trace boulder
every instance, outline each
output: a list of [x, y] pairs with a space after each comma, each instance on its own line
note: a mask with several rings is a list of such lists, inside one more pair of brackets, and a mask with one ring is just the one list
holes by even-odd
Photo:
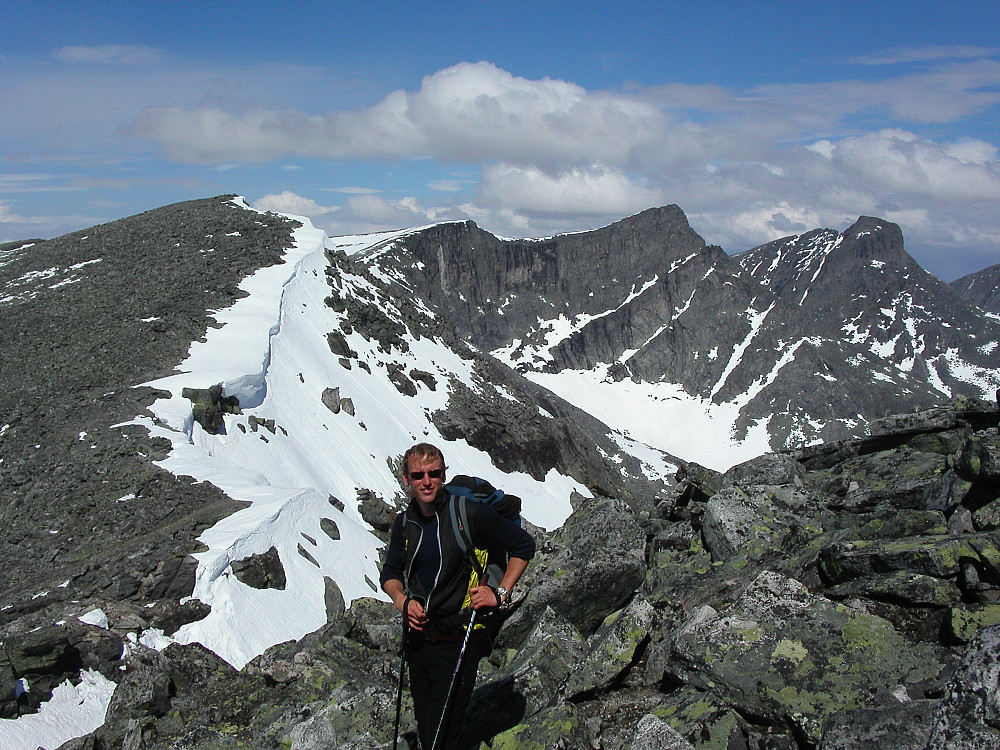
[[530, 566], [522, 587], [528, 592], [525, 602], [509, 620], [501, 636], [504, 645], [515, 644], [526, 634], [548, 605], [587, 636], [595, 632], [607, 615], [622, 607], [632, 596], [645, 577], [645, 534], [627, 505], [620, 501], [598, 499], [582, 503], [552, 537], [549, 544], [554, 553], [542, 556]]
[[719, 491], [707, 502], [703, 522], [702, 533], [705, 545], [714, 560], [729, 561], [738, 555], [759, 559], [764, 551], [780, 547], [784, 538], [791, 532], [795, 525], [795, 519], [787, 513], [783, 513], [760, 496], [748, 494], [738, 487], [730, 486]]
[[641, 596], [635, 598], [625, 609], [608, 616], [588, 643], [588, 652], [567, 680], [566, 692], [571, 700], [577, 700], [614, 687], [642, 655], [656, 621], [656, 614], [651, 605]]
[[925, 750], [985, 750], [1000, 747], [1000, 624], [981, 631], [971, 643], [935, 709], [930, 737]]
[[684, 686], [664, 697], [651, 714], [664, 722], [681, 737], [692, 743], [697, 743], [697, 748], [716, 748], [728, 750], [745, 744], [746, 722], [730, 707], [713, 693]]
[[696, 750], [694, 746], [690, 743], [666, 722], [651, 713], [642, 718], [636, 727], [635, 734], [629, 746], [629, 750]]
[[859, 747], [876, 747], [880, 750], [913, 750], [917, 748], [924, 748], [930, 737], [931, 723], [936, 700], [921, 700], [911, 701], [907, 699], [897, 703], [871, 708], [861, 708], [834, 713], [824, 727], [818, 750], [854, 750]]
[[722, 482], [723, 487], [735, 486], [744, 488], [756, 485], [784, 485], [801, 486], [807, 472], [804, 466], [793, 457], [787, 454], [777, 453], [767, 453], [732, 467], [724, 474]]
[[893, 540], [865, 540], [847, 541], [830, 545], [821, 552], [821, 572], [831, 582], [842, 582], [854, 578], [896, 571], [901, 571], [944, 579], [957, 579], [962, 570], [962, 560], [969, 560], [988, 571], [996, 571], [996, 562], [1000, 560], [1000, 536], [995, 532], [984, 532], [980, 534], [919, 536]]
[[490, 675], [487, 682], [476, 690], [470, 702], [467, 714], [467, 724], [474, 724], [482, 739], [514, 727], [552, 704], [556, 703], [568, 678], [579, 673], [587, 645], [575, 627], [548, 606], [542, 616], [519, 650], [512, 650], [507, 665]]
[[577, 708], [571, 704], [566, 704], [538, 713], [525, 722], [505, 731], [495, 737], [490, 750], [574, 750], [592, 747], [592, 741], [584, 720]]
[[865, 707], [882, 689], [898, 686], [921, 697], [947, 678], [950, 660], [945, 649], [905, 639], [887, 621], [809, 593], [799, 582], [767, 572], [760, 574], [733, 606], [714, 616], [688, 621], [677, 630], [673, 645], [676, 662], [670, 667], [676, 680], [723, 695], [741, 714], [766, 717], [769, 721], [785, 724], [815, 743], [820, 739], [824, 722], [837, 711]]

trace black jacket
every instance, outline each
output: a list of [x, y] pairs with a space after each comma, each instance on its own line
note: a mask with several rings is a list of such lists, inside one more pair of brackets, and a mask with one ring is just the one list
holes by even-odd
[[451, 495], [443, 490], [434, 504], [437, 521], [437, 540], [440, 556], [433, 586], [427, 591], [421, 581], [416, 566], [416, 553], [426, 529], [417, 501], [412, 499], [406, 510], [397, 516], [393, 525], [385, 561], [380, 578], [382, 584], [391, 579], [401, 580], [407, 595], [421, 601], [431, 622], [442, 627], [448, 627], [461, 621], [464, 616], [463, 611], [468, 605], [469, 590], [480, 583], [472, 557], [473, 551], [464, 554], [455, 535], [449, 512], [449, 503], [466, 503], [470, 537], [480, 561], [479, 568], [484, 568], [487, 550], [505, 549], [507, 555], [529, 560], [535, 553], [535, 543], [531, 536], [518, 525], [501, 517], [491, 508], [482, 503]]

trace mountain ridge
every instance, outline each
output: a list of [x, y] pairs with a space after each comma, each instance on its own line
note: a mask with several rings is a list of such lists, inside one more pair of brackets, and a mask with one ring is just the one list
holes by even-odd
[[[717, 573], [697, 597], [720, 609], [733, 601], [727, 571], [707, 563], [701, 537], [725, 558], [744, 533], [721, 511], [797, 505], [804, 479], [813, 487], [809, 501], [835, 543], [842, 529], [828, 511], [876, 503], [886, 490], [854, 487], [849, 476], [888, 476], [914, 465], [921, 481], [895, 481], [900, 503], [931, 503], [903, 528], [993, 528], [990, 488], [995, 435], [971, 435], [964, 422], [937, 424], [894, 457], [858, 455], [861, 442], [832, 446], [832, 456], [781, 453], [730, 473], [744, 485], [788, 484], [773, 498], [756, 490], [749, 506], [718, 474], [691, 462], [698, 441], [717, 459], [733, 425], [757, 419], [747, 405], [801, 404], [785, 415], [790, 430], [822, 417], [831, 400], [809, 380], [821, 365], [849, 368], [861, 345], [812, 340], [808, 323], [821, 299], [817, 286], [804, 288], [806, 308], [779, 303], [733, 259], [699, 239], [676, 206], [653, 210], [609, 229], [539, 242], [543, 253], [532, 259], [527, 241], [502, 241], [468, 223], [358, 237], [328, 238], [305, 219], [253, 212], [243, 201], [225, 196], [170, 206], [32, 247], [18, 245], [0, 260], [4, 389], [0, 395], [0, 499], [5, 527], [0, 553], [16, 563], [0, 602], [0, 671], [25, 682], [2, 701], [3, 711], [30, 711], [64, 678], [80, 680], [84, 664], [123, 684], [187, 690], [173, 659], [227, 681], [222, 655], [253, 683], [253, 694], [298, 679], [277, 655], [313, 644], [317, 626], [333, 640], [324, 656], [302, 655], [311, 664], [352, 662], [354, 678], [391, 672], [365, 649], [391, 641], [395, 629], [374, 582], [380, 539], [401, 499], [395, 461], [414, 440], [440, 441], [456, 470], [478, 473], [524, 498], [526, 523], [535, 523], [548, 563], [515, 632], [525, 633], [546, 601], [591, 631], [600, 624], [583, 578], [560, 597], [561, 559], [584, 577], [588, 560], [572, 558], [577, 543], [601, 557], [602, 608], [610, 614], [637, 591], [648, 566], [658, 607], [690, 598], [689, 583]], [[508, 273], [548, 282], [545, 297], [522, 291], [516, 307], [474, 292], [479, 272], [491, 273], [497, 291]], [[473, 323], [500, 342], [532, 338], [517, 358], [473, 345]], [[243, 404], [209, 403], [219, 419], [197, 421], [192, 400], [211, 385]], [[692, 375], [685, 395], [677, 383], [643, 382], [634, 373], [655, 372], [658, 361]], [[639, 433], [641, 423], [680, 431], [675, 454]], [[961, 587], [988, 596], [1000, 582], [984, 567], [981, 581], [964, 572]], [[864, 302], [865, 311], [909, 333], [899, 310]], [[966, 327], [933, 340], [993, 330], [991, 320], [974, 311]], [[618, 525], [614, 541], [587, 526], [596, 508]], [[909, 381], [884, 368], [886, 388], [905, 403]], [[299, 681], [288, 709], [300, 725], [308, 686]], [[347, 703], [380, 687], [338, 683]], [[603, 407], [578, 395], [596, 383], [606, 390]], [[576, 701], [587, 701], [616, 682], [580, 687]], [[119, 713], [120, 728], [136, 742], [143, 731]], [[899, 250], [891, 230], [875, 237], [888, 253]], [[650, 247], [650, 256], [621, 258], [624, 250]], [[870, 360], [888, 369], [896, 348]], [[793, 573], [815, 587], [815, 567]], [[641, 400], [623, 401], [624, 392], [648, 387]], [[445, 269], [445, 284], [426, 270], [435, 262]], [[795, 252], [793, 237], [767, 253]], [[680, 584], [667, 563], [684, 559]], [[210, 705], [195, 688], [192, 711]], [[80, 621], [114, 623], [110, 634]], [[715, 418], [723, 432], [699, 434]], [[574, 518], [561, 537], [547, 532]], [[596, 251], [604, 266], [579, 260]], [[925, 356], [926, 373], [942, 365]], [[633, 615], [648, 623], [648, 605]], [[593, 371], [565, 368], [595, 362]]]
[[985, 310], [995, 314], [1000, 314], [1000, 263], [977, 272], [969, 274], [951, 282], [951, 286], [964, 296]]
[[[860, 434], [869, 421], [910, 406], [928, 407], [942, 397], [989, 395], [998, 384], [993, 348], [1000, 337], [997, 322], [924, 270], [905, 251], [900, 227], [875, 217], [862, 217], [842, 233], [827, 229], [786, 237], [731, 257], [697, 237], [678, 206], [647, 210], [602, 229], [530, 242], [501, 241], [469, 222], [412, 232], [376, 256], [378, 263], [437, 305], [465, 334], [530, 378], [570, 371], [606, 371], [605, 380], [674, 385], [711, 405], [736, 409], [734, 441], [747, 440], [755, 426], [765, 426], [771, 449], [817, 439], [839, 439]], [[678, 446], [660, 444], [675, 454]]]

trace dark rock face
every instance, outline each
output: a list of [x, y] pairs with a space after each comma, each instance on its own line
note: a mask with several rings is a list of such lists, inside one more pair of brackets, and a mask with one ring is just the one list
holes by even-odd
[[1000, 314], [1000, 263], [978, 272], [970, 274], [951, 282], [951, 286], [964, 297], [988, 312]]
[[272, 546], [267, 552], [255, 555], [239, 560], [235, 560], [230, 563], [233, 573], [237, 579], [249, 586], [260, 589], [267, 588], [284, 589], [287, 582], [285, 572], [276, 547]]
[[[633, 505], [666, 488], [663, 479], [649, 476], [639, 460], [623, 451], [603, 423], [528, 380], [468, 343], [468, 316], [453, 321], [447, 314], [427, 314], [435, 302], [454, 305], [456, 300], [425, 288], [436, 272], [415, 275], [416, 294], [410, 282], [385, 280], [401, 274], [373, 273], [365, 256], [350, 259], [328, 252], [331, 294], [325, 303], [332, 308], [349, 311], [352, 323], [348, 327], [375, 341], [386, 356], [386, 369], [394, 386], [403, 398], [413, 398], [421, 389], [436, 390], [437, 384], [423, 371], [413, 368], [401, 330], [418, 339], [425, 337], [440, 340], [473, 366], [473, 384], [451, 381], [448, 406], [429, 415], [445, 441], [465, 440], [489, 455], [495, 466], [506, 472], [524, 472], [541, 482], [551, 469], [575, 478], [597, 494], [618, 497]], [[380, 289], [394, 309], [391, 320], [373, 294], [357, 296], [344, 290], [338, 272], [340, 268], [364, 279], [369, 285]], [[333, 352], [343, 355], [345, 366], [365, 366], [355, 352], [345, 352], [346, 338]], [[472, 232], [477, 237], [491, 237], [472, 225], [449, 224], [434, 228], [444, 231]], [[330, 341], [343, 339], [342, 331], [327, 335]], [[405, 365], [391, 359], [398, 354], [406, 361]], [[378, 265], [390, 262], [379, 254]], [[392, 258], [397, 250], [384, 251]], [[430, 300], [418, 296], [430, 293]]]
[[[905, 251], [899, 226], [873, 217], [863, 217], [841, 234], [824, 229], [776, 241], [737, 256], [740, 266], [771, 293], [775, 308], [761, 332], [765, 338], [807, 342], [800, 347], [803, 357], [796, 360], [803, 367], [792, 382], [807, 384], [798, 396], [786, 388], [767, 400], [772, 414], [810, 414], [822, 420], [843, 420], [860, 415], [865, 421], [915, 408], [929, 408], [947, 395], [992, 396], [955, 377], [963, 368], [952, 368], [945, 353], [965, 361], [970, 367], [994, 372], [999, 360], [987, 342], [997, 339], [996, 321], [984, 315], [948, 286], [923, 270]], [[764, 363], [749, 363], [750, 374]], [[782, 418], [789, 430], [795, 419]]]
[[228, 413], [240, 414], [239, 401], [236, 396], [223, 396], [223, 389], [221, 384], [216, 384], [207, 389], [183, 388], [182, 397], [190, 399], [192, 403], [192, 415], [194, 419], [206, 432], [217, 433], [223, 425], [223, 414]]
[[499, 240], [469, 222], [440, 225], [412, 235], [377, 253], [377, 264], [390, 268], [454, 324], [458, 332], [488, 351], [502, 350], [520, 371], [550, 372], [607, 367], [609, 378], [678, 383], [688, 392], [716, 403], [740, 401], [739, 436], [757, 421], [766, 420], [773, 448], [789, 447], [816, 439], [831, 440], [863, 435], [866, 424], [887, 414], [930, 407], [949, 396], [992, 396], [998, 380], [1000, 324], [955, 289], [927, 273], [905, 252], [899, 226], [866, 216], [841, 233], [825, 229], [778, 240], [733, 257], [701, 241], [677, 206], [647, 210], [603, 229], [532, 242]]

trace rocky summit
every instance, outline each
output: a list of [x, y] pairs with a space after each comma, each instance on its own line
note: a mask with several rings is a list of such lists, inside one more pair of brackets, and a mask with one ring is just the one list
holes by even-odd
[[[898, 226], [866, 216], [844, 232], [820, 229], [732, 256], [701, 241], [677, 206], [652, 209], [603, 229], [544, 240], [503, 240], [465, 222], [359, 238], [324, 238], [303, 220], [253, 211], [232, 195], [166, 207], [64, 237], [0, 246], [0, 517], [8, 583], [0, 595], [0, 738], [14, 719], [43, 718], [61, 687], [113, 686], [106, 715], [60, 745], [67, 750], [391, 748], [399, 667], [400, 617], [372, 582], [382, 541], [401, 499], [393, 461], [415, 439], [435, 440], [468, 471], [504, 478], [524, 496], [525, 524], [538, 540], [538, 554], [515, 592], [518, 601], [481, 670], [468, 721], [468, 748], [828, 750], [864, 747], [975, 750], [1000, 747], [1000, 453], [996, 319], [967, 294], [924, 273], [904, 251]], [[735, 433], [765, 424], [775, 448], [721, 471], [623, 433], [549, 385], [573, 373], [598, 373], [602, 386], [679, 385], [699, 403], [733, 406]], [[250, 327], [251, 316], [223, 324], [215, 314], [255, 297], [242, 286], [248, 275], [285, 265], [294, 248], [253, 370], [230, 376], [176, 373], [196, 344], [212, 349], [216, 333]], [[217, 546], [218, 527], [271, 491], [284, 496], [241, 536]], [[251, 624], [211, 598], [226, 590], [282, 604]], [[275, 624], [301, 624], [307, 604], [319, 621], [235, 655], [221, 648]], [[177, 633], [221, 618], [224, 639], [179, 639]], [[226, 481], [205, 479], [200, 467], [220, 457]], [[410, 699], [404, 698], [402, 732], [412, 730]]]

